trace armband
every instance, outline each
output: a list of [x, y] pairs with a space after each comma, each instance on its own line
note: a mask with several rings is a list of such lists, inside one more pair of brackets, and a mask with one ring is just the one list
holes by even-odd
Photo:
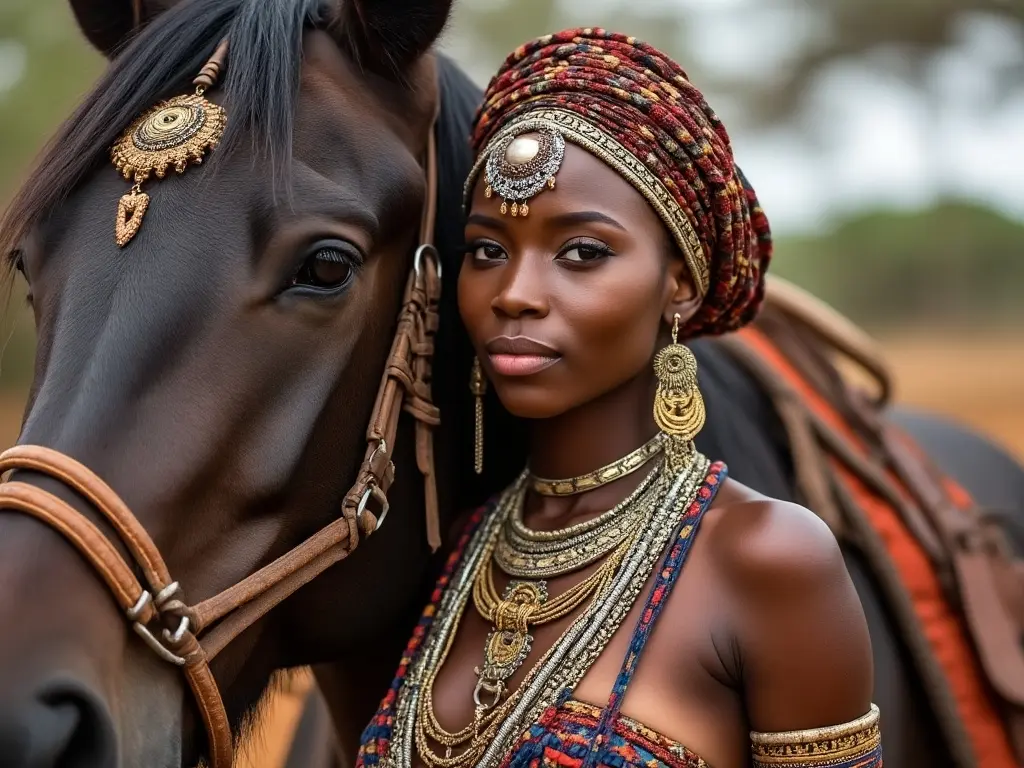
[[781, 766], [792, 766], [796, 768], [882, 768], [882, 752], [879, 722], [880, 716], [879, 709], [873, 703], [869, 712], [860, 718], [844, 724], [805, 730], [774, 733], [750, 732], [754, 768], [777, 768]]

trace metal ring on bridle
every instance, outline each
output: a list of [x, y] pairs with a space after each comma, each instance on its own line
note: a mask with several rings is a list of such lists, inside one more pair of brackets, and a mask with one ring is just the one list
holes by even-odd
[[163, 637], [169, 644], [176, 645], [179, 643], [189, 629], [190, 625], [190, 619], [186, 616], [182, 616], [180, 620], [179, 625], [173, 634], [166, 627], [163, 631]]
[[162, 608], [169, 599], [180, 592], [180, 583], [175, 581], [170, 584], [163, 589], [155, 596], [154, 601], [157, 608]]
[[374, 532], [380, 529], [388, 513], [390, 506], [386, 496], [376, 485], [370, 484], [364, 492], [357, 506], [356, 513], [357, 519], [361, 517], [366, 510], [370, 498], [376, 498], [381, 505], [381, 514], [376, 520]]
[[413, 269], [417, 276], [422, 275], [422, 258], [424, 253], [428, 252], [433, 259], [436, 267], [438, 280], [442, 279], [442, 264], [437, 250], [432, 244], [423, 244], [418, 247], [415, 253], [414, 258]]

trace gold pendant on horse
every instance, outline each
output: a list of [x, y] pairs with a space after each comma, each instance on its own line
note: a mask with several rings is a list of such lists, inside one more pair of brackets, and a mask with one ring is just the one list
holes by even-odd
[[222, 107], [207, 100], [200, 86], [194, 94], [180, 96], [164, 101], [141, 116], [122, 134], [111, 150], [112, 160], [125, 179], [134, 182], [131, 190], [119, 200], [114, 236], [119, 247], [124, 247], [137, 234], [151, 198], [140, 189], [152, 174], [162, 180], [171, 168], [182, 174], [190, 164], [197, 165], [201, 163], [206, 152], [215, 148], [223, 135], [226, 125], [226, 112]]

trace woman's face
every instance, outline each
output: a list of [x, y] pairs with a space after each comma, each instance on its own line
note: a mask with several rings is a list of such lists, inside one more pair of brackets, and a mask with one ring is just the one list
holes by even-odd
[[515, 416], [538, 419], [555, 417], [612, 391], [641, 375], [651, 376], [651, 362], [663, 330], [678, 311], [684, 321], [698, 307], [683, 262], [675, 253], [665, 227], [642, 195], [603, 162], [577, 146], [567, 143], [555, 190], [546, 189], [529, 201], [529, 214], [526, 218], [500, 214], [500, 197], [486, 198], [484, 173], [476, 185], [466, 229], [467, 252], [459, 280], [458, 297], [461, 316], [490, 383], [505, 406]]

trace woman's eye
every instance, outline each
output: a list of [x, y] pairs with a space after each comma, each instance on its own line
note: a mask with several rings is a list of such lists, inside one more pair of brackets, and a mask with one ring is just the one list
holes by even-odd
[[472, 253], [473, 260], [477, 262], [490, 262], [502, 260], [506, 257], [505, 250], [501, 247], [492, 243], [483, 243], [476, 246]]
[[324, 290], [337, 290], [347, 285], [354, 276], [358, 259], [353, 250], [330, 246], [325, 246], [316, 249], [304, 262], [292, 280], [291, 286], [304, 286]]
[[559, 258], [565, 261], [579, 263], [585, 263], [598, 260], [608, 255], [608, 249], [594, 245], [585, 245], [581, 244], [572, 247], [564, 251]]

